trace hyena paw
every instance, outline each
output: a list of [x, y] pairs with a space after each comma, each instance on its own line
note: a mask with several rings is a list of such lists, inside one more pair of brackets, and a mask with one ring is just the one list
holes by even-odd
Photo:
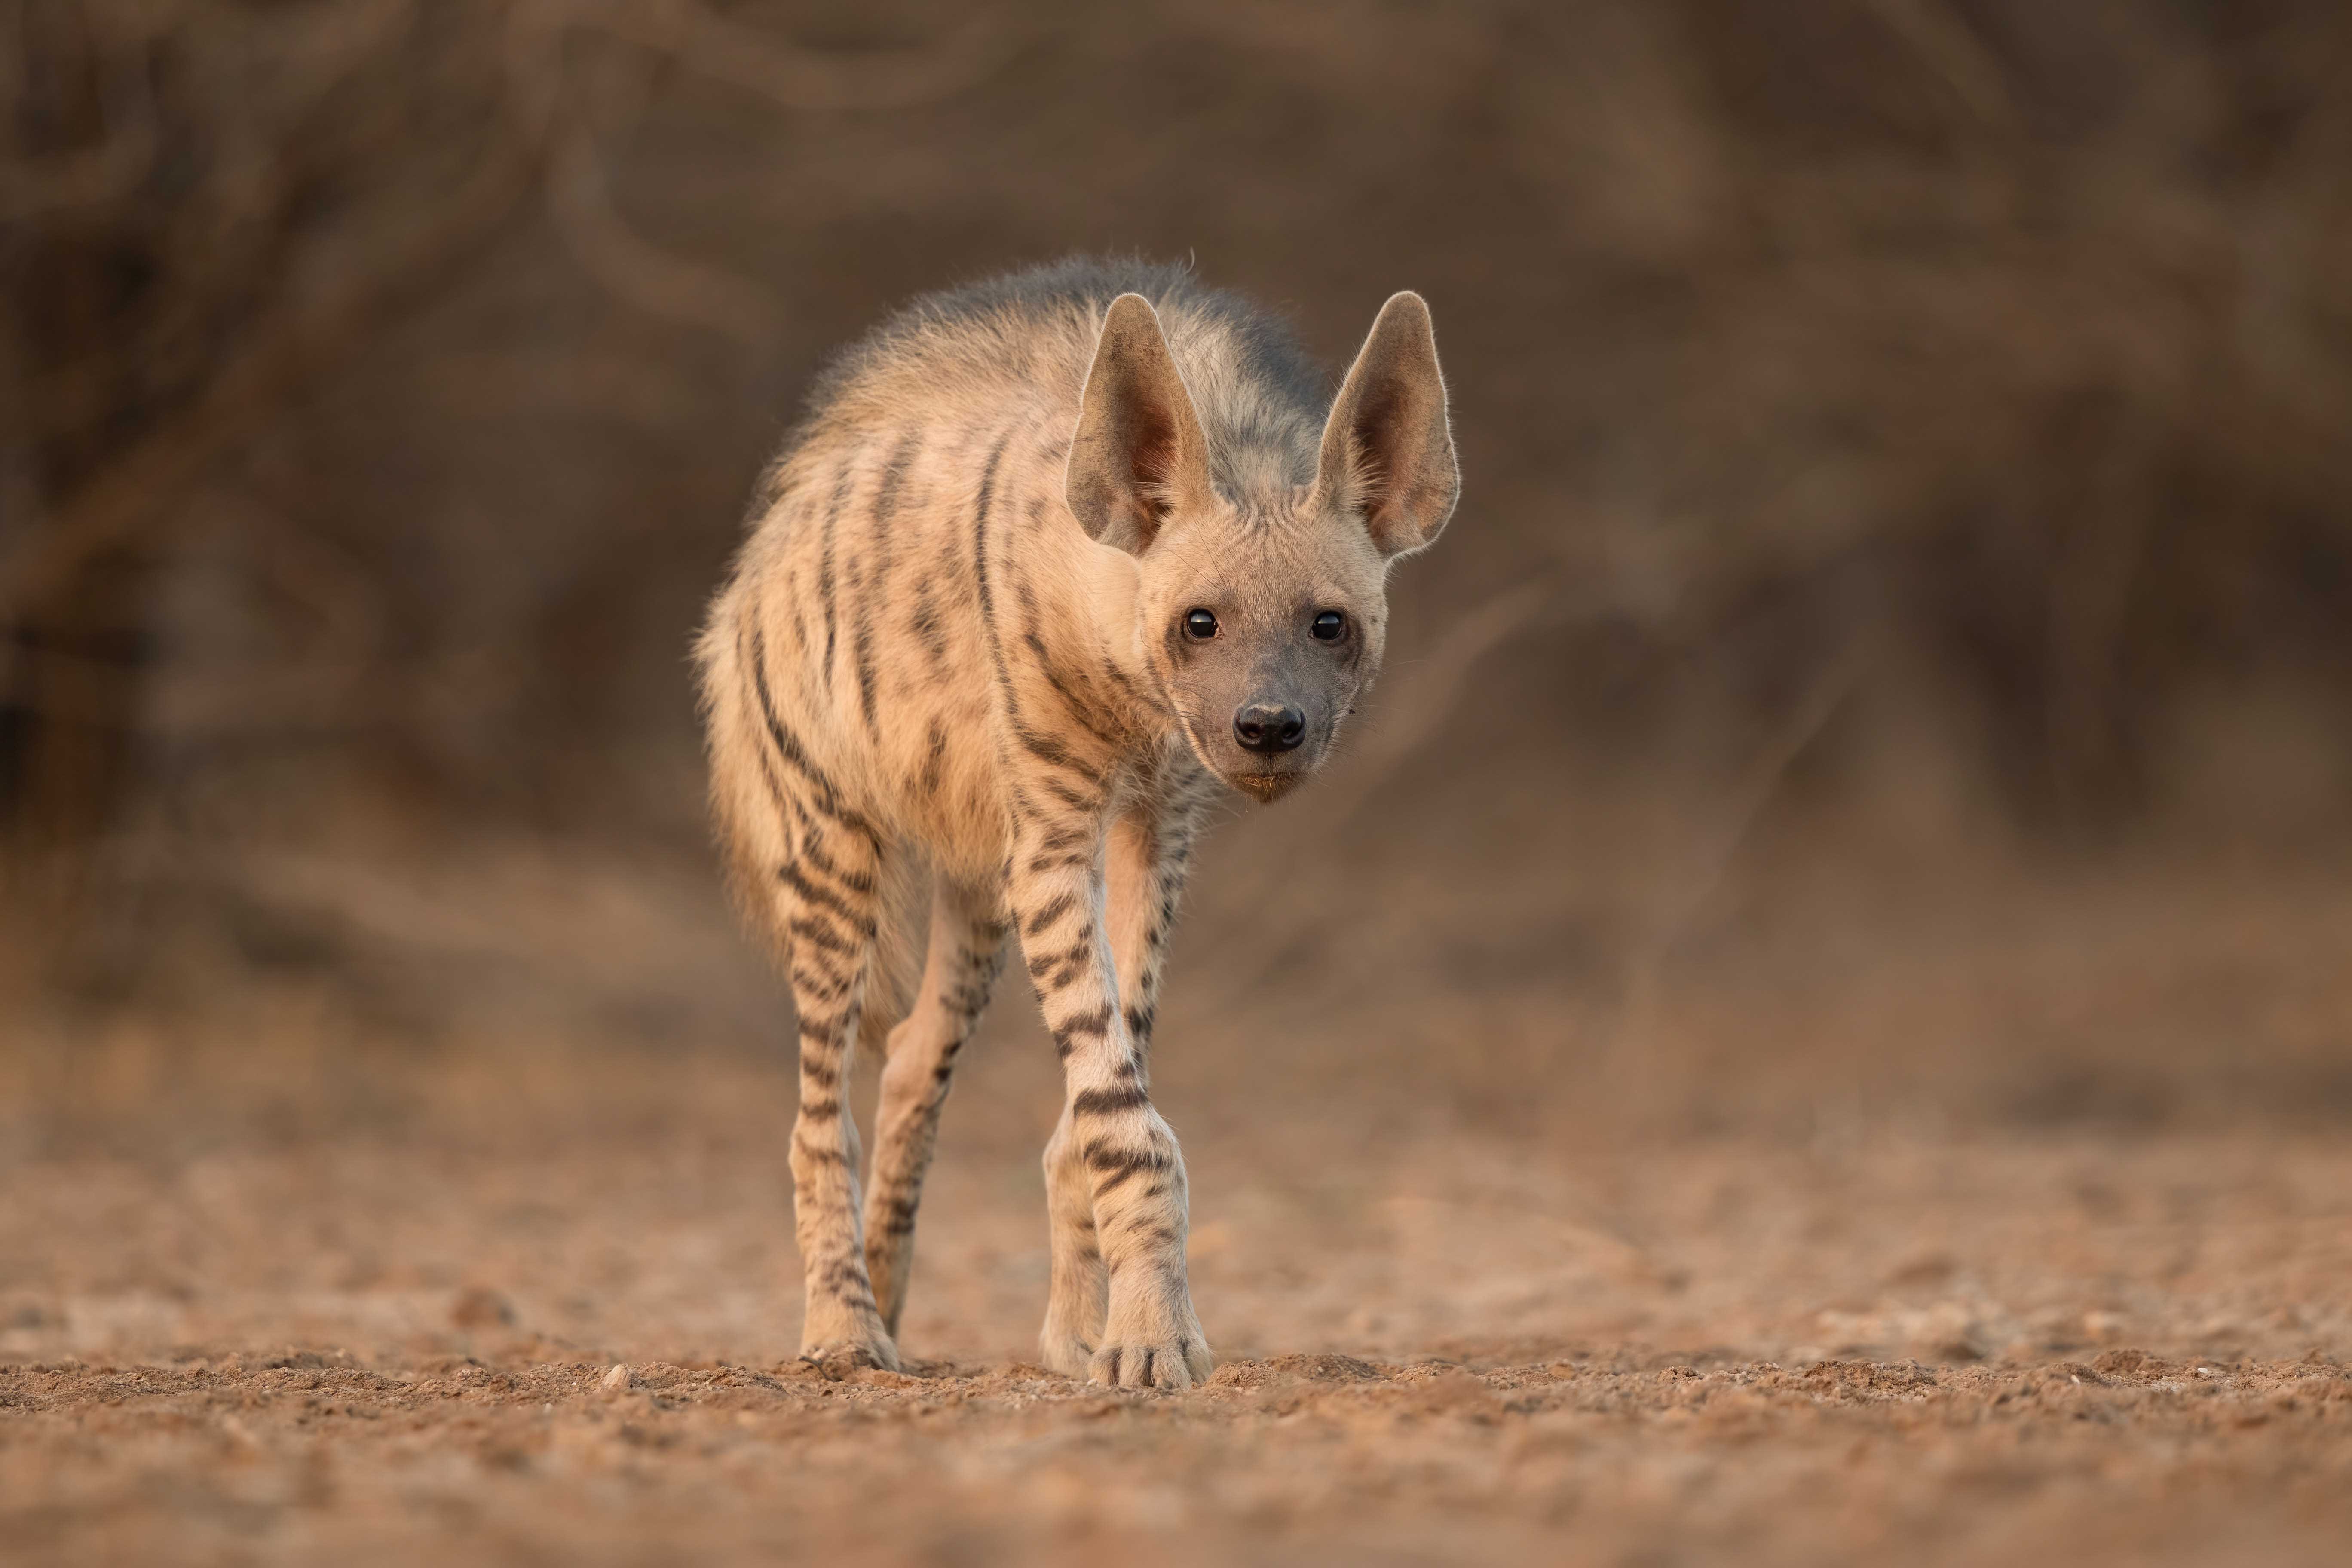
[[1112, 1387], [1182, 1391], [1205, 1382], [1215, 1363], [1198, 1326], [1189, 1326], [1160, 1338], [1115, 1338], [1092, 1353], [1087, 1373], [1092, 1382]]
[[877, 1333], [867, 1337], [803, 1344], [799, 1359], [820, 1368], [831, 1376], [837, 1377], [866, 1368], [899, 1371], [901, 1358], [888, 1335]]
[[1043, 1363], [1052, 1371], [1075, 1379], [1083, 1379], [1088, 1376], [1094, 1354], [1093, 1342], [1072, 1330], [1060, 1329], [1050, 1321], [1039, 1338]]

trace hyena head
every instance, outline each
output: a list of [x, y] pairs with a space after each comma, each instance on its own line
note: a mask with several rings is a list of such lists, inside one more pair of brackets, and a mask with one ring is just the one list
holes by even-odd
[[[1200, 763], [1261, 803], [1285, 795], [1324, 761], [1340, 720], [1380, 668], [1386, 632], [1385, 579], [1390, 563], [1433, 542], [1451, 515], [1460, 486], [1429, 313], [1419, 295], [1402, 291], [1382, 307], [1314, 443], [1311, 423], [1285, 437], [1275, 420], [1250, 420], [1271, 450], [1214, 453], [1151, 305], [1139, 295], [1120, 295], [1107, 312], [1071, 445], [1066, 489], [1071, 511], [1097, 542], [1126, 551], [1138, 563], [1137, 642]], [[1248, 403], [1250, 387], [1202, 387], [1204, 394]]]

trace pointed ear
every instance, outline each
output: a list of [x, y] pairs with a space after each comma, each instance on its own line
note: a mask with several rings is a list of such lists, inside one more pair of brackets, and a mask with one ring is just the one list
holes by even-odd
[[1068, 507], [1090, 537], [1138, 555], [1144, 552], [1175, 509], [1206, 501], [1211, 494], [1207, 446], [1193, 404], [1177, 371], [1157, 315], [1144, 297], [1129, 292], [1109, 305], [1085, 386], [1065, 477]]
[[1391, 557], [1423, 549], [1433, 542], [1455, 508], [1459, 478], [1429, 310], [1419, 294], [1405, 290], [1393, 295], [1381, 309], [1336, 399], [1321, 441], [1318, 483], [1323, 504], [1359, 512], [1381, 552]]

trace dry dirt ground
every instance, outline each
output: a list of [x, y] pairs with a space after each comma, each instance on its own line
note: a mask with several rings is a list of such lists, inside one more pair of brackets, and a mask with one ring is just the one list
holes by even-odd
[[1060, 1380], [1027, 1362], [1046, 1276], [1034, 1146], [1053, 1107], [983, 1075], [952, 1105], [905, 1331], [908, 1372], [834, 1377], [794, 1362], [798, 1311], [781, 1135], [790, 1087], [756, 1063], [553, 1061], [535, 1069], [436, 1067], [429, 1095], [345, 1081], [327, 1113], [299, 1097], [245, 1116], [195, 1107], [152, 1073], [79, 1111], [8, 1121], [0, 1151], [0, 1559], [27, 1563], [861, 1561], [1026, 1563], [1108, 1553], [1128, 1562], [2341, 1562], [2352, 1535], [2352, 1152], [2339, 1140], [2244, 1131], [1975, 1136], [1892, 1129], [1779, 1142], [1360, 1124], [1328, 1108], [1293, 1121], [1186, 1127], [1196, 1190], [1195, 1289], [1223, 1364], [1208, 1388], [1183, 1395], [1113, 1394]]

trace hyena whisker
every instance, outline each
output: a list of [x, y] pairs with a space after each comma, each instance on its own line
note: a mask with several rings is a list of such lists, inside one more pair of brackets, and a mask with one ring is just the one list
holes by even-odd
[[[698, 644], [715, 813], [746, 913], [780, 943], [797, 1006], [802, 1097], [790, 1146], [806, 1296], [803, 1353], [894, 1365], [920, 1194], [954, 1065], [1016, 938], [1066, 1076], [1063, 1116], [1045, 1152], [1052, 1264], [1043, 1351], [1049, 1366], [1123, 1386], [1188, 1388], [1213, 1365], [1185, 1282], [1188, 1184], [1177, 1141], [1150, 1101], [1148, 1064], [1166, 953], [1194, 840], [1224, 803], [1278, 798], [1329, 759], [1346, 713], [1382, 662], [1389, 563], [1432, 542], [1453, 512], [1458, 477], [1427, 307], [1409, 292], [1388, 300], [1337, 392], [1277, 321], [1170, 266], [1077, 259], [919, 301], [835, 361], [816, 384], [807, 417], [761, 483], [750, 533]], [[841, 1099], [859, 1042], [887, 1028], [881, 1101], [865, 1189], [856, 1126]], [[902, 920], [919, 877], [930, 884], [930, 935], [909, 1008], [897, 1019]]]

